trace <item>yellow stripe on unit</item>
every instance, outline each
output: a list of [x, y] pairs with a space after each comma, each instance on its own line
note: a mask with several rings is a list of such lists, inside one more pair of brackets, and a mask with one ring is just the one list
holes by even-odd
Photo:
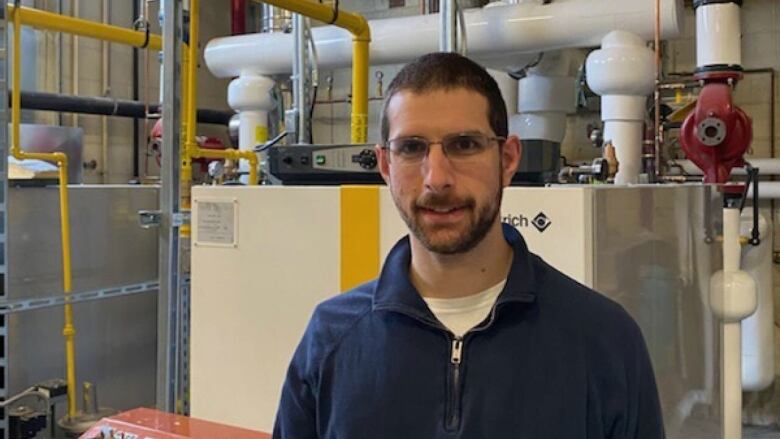
[[340, 191], [341, 209], [341, 290], [346, 291], [377, 276], [379, 272], [379, 242], [380, 238], [379, 223], [379, 186], [342, 186]]

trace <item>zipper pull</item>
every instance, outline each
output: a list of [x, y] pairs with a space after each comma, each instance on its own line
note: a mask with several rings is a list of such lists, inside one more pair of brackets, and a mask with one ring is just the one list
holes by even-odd
[[451, 360], [452, 364], [457, 365], [461, 364], [463, 342], [461, 338], [454, 338], [452, 342]]

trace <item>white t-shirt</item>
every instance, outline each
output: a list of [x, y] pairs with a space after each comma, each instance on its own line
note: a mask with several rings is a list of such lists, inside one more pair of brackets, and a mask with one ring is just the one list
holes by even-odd
[[472, 295], [460, 298], [445, 299], [443, 298], [423, 298], [437, 319], [457, 337], [461, 337], [468, 331], [482, 322], [489, 314], [498, 296], [505, 286], [506, 278], [499, 283], [482, 292]]

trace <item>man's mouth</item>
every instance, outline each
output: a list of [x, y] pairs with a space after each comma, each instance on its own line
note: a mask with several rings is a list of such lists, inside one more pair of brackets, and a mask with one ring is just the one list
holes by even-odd
[[422, 207], [423, 210], [426, 210], [431, 211], [437, 213], [449, 213], [455, 211], [463, 208], [459, 206], [457, 207]]
[[457, 222], [461, 220], [465, 214], [466, 208], [468, 206], [459, 205], [461, 206], [418, 206], [418, 212], [424, 220], [426, 222], [433, 225], [445, 225]]

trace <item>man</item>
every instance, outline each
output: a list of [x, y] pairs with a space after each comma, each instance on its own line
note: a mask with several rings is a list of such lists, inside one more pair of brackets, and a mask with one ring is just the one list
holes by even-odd
[[428, 54], [405, 66], [389, 86], [383, 111], [382, 144], [376, 147], [380, 171], [411, 234], [399, 242], [389, 254], [378, 279], [319, 305], [290, 364], [274, 431], [274, 438], [423, 438], [656, 439], [664, 436], [659, 403], [651, 366], [639, 328], [619, 305], [566, 277], [529, 251], [517, 230], [501, 224], [499, 212], [503, 188], [509, 184], [521, 158], [519, 139], [508, 135], [506, 107], [495, 82], [482, 67], [457, 54]]

